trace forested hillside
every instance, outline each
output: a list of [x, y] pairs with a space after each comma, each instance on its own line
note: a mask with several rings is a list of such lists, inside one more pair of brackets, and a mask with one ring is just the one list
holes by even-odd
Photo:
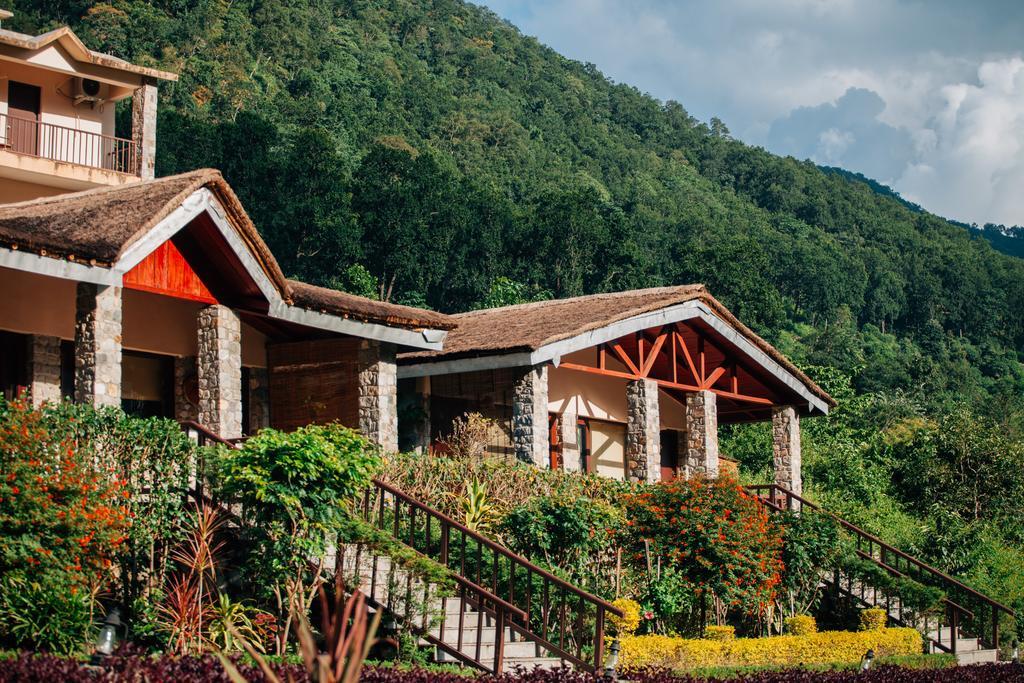
[[[663, 103], [603, 77], [596, 67], [567, 60], [479, 7], [454, 0], [59, 0], [16, 0], [13, 28], [34, 32], [69, 22], [91, 47], [181, 73], [181, 81], [161, 87], [158, 174], [208, 166], [221, 168], [290, 276], [450, 312], [515, 300], [676, 283], [704, 282], [745, 321], [827, 382], [845, 402], [835, 416], [808, 424], [805, 456], [811, 488], [830, 503], [949, 568], [972, 575], [1011, 601], [1024, 597], [1020, 578], [1024, 476], [1021, 472], [1024, 375], [1017, 355], [1024, 347], [1024, 261], [999, 253], [961, 228], [876, 191], [862, 181], [734, 141], [721, 121], [696, 122], [679, 102]], [[725, 444], [756, 475], [768, 451], [764, 431], [743, 430]]]

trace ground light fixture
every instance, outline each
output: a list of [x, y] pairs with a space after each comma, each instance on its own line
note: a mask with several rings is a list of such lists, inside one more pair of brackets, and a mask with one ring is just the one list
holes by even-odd
[[118, 640], [118, 629], [122, 627], [122, 623], [120, 619], [120, 608], [114, 607], [107, 614], [103, 624], [99, 631], [96, 639], [94, 652], [91, 659], [91, 664], [98, 665], [113, 653], [116, 648]]
[[609, 649], [609, 653], [605, 661], [603, 676], [604, 680], [609, 681], [618, 681], [617, 668], [619, 659], [620, 645], [618, 639], [614, 639], [610, 645]]
[[861, 659], [860, 671], [865, 672], [870, 670], [874, 657], [873, 649], [868, 649]]
[[1020, 657], [1019, 644], [1017, 639], [1015, 638], [1012, 642], [1011, 661], [1016, 664], [1020, 664]]

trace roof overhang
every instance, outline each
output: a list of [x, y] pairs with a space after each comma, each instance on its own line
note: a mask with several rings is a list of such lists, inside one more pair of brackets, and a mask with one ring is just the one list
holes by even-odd
[[216, 194], [206, 187], [201, 187], [190, 194], [170, 213], [142, 236], [125, 248], [116, 262], [110, 268], [0, 247], [0, 266], [59, 278], [110, 286], [122, 286], [124, 276], [160, 246], [203, 214], [209, 217], [260, 291], [268, 306], [267, 317], [326, 331], [365, 338], [420, 350], [440, 351], [447, 331], [432, 329], [405, 329], [305, 309], [292, 305], [274, 283], [230, 221], [227, 211]]
[[810, 410], [816, 410], [826, 415], [829, 411], [829, 404], [812, 392], [801, 380], [759, 348], [733, 327], [717, 316], [701, 300], [693, 300], [621, 320], [577, 335], [547, 343], [534, 350], [446, 359], [442, 357], [435, 361], [420, 361], [398, 366], [398, 378], [412, 378], [515, 367], [524, 367], [551, 364], [557, 367], [565, 355], [603, 344], [646, 329], [694, 319], [699, 319], [732, 344], [766, 372], [806, 401]]

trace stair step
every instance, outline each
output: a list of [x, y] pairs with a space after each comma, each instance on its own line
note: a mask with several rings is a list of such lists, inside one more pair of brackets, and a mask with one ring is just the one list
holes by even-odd
[[979, 649], [974, 651], [963, 652], [957, 651], [957, 657], [958, 665], [962, 666], [974, 664], [993, 663], [998, 662], [998, 649]]

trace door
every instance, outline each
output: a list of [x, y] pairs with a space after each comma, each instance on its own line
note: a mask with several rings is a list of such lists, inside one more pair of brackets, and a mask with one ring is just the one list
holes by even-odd
[[559, 414], [549, 413], [548, 421], [549, 437], [549, 464], [551, 470], [563, 469], [563, 448], [559, 433], [560, 427], [560, 419]]
[[660, 432], [660, 476], [662, 481], [671, 481], [678, 476], [679, 448], [680, 440], [685, 437], [683, 433], [673, 430], [664, 430]]
[[11, 151], [38, 156], [39, 150], [39, 121], [41, 98], [41, 91], [40, 87], [9, 80], [8, 87], [8, 104], [7, 143]]

